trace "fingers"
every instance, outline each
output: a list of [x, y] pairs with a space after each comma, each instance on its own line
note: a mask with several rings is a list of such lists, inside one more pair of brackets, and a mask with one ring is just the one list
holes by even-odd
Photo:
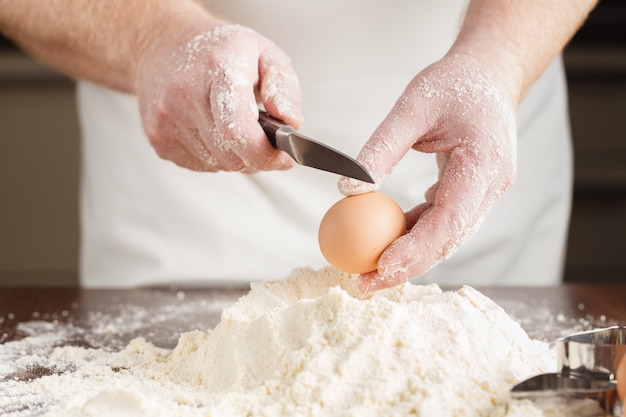
[[[376, 130], [357, 158], [374, 176], [378, 184], [384, 180], [409, 149], [436, 154], [439, 171], [438, 181], [425, 192], [425, 202], [406, 213], [409, 232], [389, 245], [378, 260], [377, 271], [360, 276], [360, 288], [364, 291], [373, 291], [399, 284], [419, 276], [449, 257], [474, 234], [497, 200], [512, 184], [515, 178], [516, 150], [515, 102], [490, 74], [489, 70], [478, 66], [474, 61], [455, 57], [432, 65], [413, 79], [388, 116]], [[340, 179], [339, 188], [345, 195], [366, 191], [366, 186], [352, 180]]]
[[287, 56], [279, 50], [274, 45], [267, 45], [259, 60], [260, 92], [264, 105], [267, 111], [274, 116], [284, 121], [296, 129], [302, 126], [303, 118], [301, 111], [301, 96], [298, 79]]
[[222, 170], [230, 171], [253, 172], [261, 170], [287, 169], [293, 166], [294, 162], [288, 155], [273, 148], [267, 139], [258, 121], [258, 108], [255, 101], [253, 84], [256, 79], [249, 72], [249, 68], [241, 67], [239, 68], [230, 68], [212, 84], [209, 99], [210, 105], [207, 113], [212, 115], [212, 129], [203, 132], [203, 138], [208, 148], [218, 161]]
[[412, 147], [428, 130], [430, 123], [428, 116], [428, 103], [418, 96], [411, 93], [411, 84], [404, 93], [396, 103], [389, 114], [377, 128], [365, 144], [357, 157], [357, 159], [373, 177], [375, 184], [366, 183], [351, 178], [343, 177], [338, 182], [339, 191], [345, 195], [353, 195], [376, 190], [393, 169]]
[[170, 161], [183, 168], [195, 171], [215, 172], [218, 171], [218, 165], [217, 161], [210, 157], [206, 159], [199, 159], [180, 143], [178, 142], [174, 142], [176, 143], [166, 149], [160, 148], [155, 148], [159, 157]]
[[377, 274], [361, 278], [362, 286], [368, 285], [370, 289], [378, 289], [399, 284], [424, 273], [453, 254], [458, 248], [478, 227], [485, 208], [484, 202], [489, 188], [488, 180], [478, 168], [480, 161], [480, 156], [464, 148], [457, 148], [452, 152], [440, 180], [427, 194], [427, 202], [414, 210], [409, 216], [414, 223], [409, 232], [391, 244], [379, 258]]
[[410, 231], [391, 244], [379, 258], [377, 271], [360, 277], [360, 287], [365, 291], [371, 291], [396, 285], [420, 276], [451, 256], [478, 230], [488, 213], [499, 198], [512, 184], [515, 176], [513, 168], [507, 165], [493, 164], [482, 153], [470, 146], [461, 146], [454, 149], [442, 165], [441, 179], [426, 192], [426, 202], [416, 207], [407, 214], [407, 221]]
[[249, 42], [233, 41], [237, 46], [234, 51], [230, 51], [220, 61], [217, 69], [214, 73], [209, 95], [210, 109], [209, 113], [212, 117], [213, 129], [203, 132], [206, 139], [206, 145], [219, 162], [222, 169], [230, 171], [255, 172], [261, 170], [277, 170], [291, 168], [295, 163], [286, 153], [276, 150], [271, 146], [258, 122], [258, 107], [256, 102], [255, 89], [257, 82], [261, 85], [261, 95], [269, 111], [284, 120], [291, 119], [301, 123], [300, 106], [300, 96], [297, 79], [285, 55], [271, 43], [250, 30], [245, 30], [243, 35], [257, 42], [257, 46], [250, 45]]

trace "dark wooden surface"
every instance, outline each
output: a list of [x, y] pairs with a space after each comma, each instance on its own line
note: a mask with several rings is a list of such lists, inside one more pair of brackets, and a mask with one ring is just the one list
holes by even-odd
[[247, 292], [248, 288], [208, 289], [147, 288], [111, 290], [90, 290], [75, 288], [53, 287], [49, 288], [0, 288], [0, 343], [18, 339], [28, 335], [20, 331], [20, 326], [35, 321], [40, 321], [71, 325], [87, 333], [94, 332], [107, 339], [95, 343], [98, 347], [104, 345], [120, 347], [135, 337], [141, 336], [162, 347], [173, 347], [181, 332], [197, 329], [206, 330], [213, 328], [219, 321], [222, 309], [233, 304], [241, 296]]
[[[221, 310], [230, 305], [247, 292], [247, 288], [213, 289], [148, 288], [127, 290], [90, 290], [74, 288], [0, 288], [0, 343], [20, 338], [20, 324], [36, 321], [44, 321], [58, 323], [70, 323], [89, 332], [97, 327], [102, 334], [107, 325], [118, 330], [108, 332], [109, 343], [122, 344], [134, 337], [142, 336], [163, 347], [173, 347], [180, 333], [198, 328], [205, 330], [213, 327], [218, 323]], [[552, 287], [490, 287], [478, 289], [498, 303], [525, 328], [532, 337], [552, 340], [571, 330], [585, 330], [592, 327], [602, 327], [615, 324], [626, 325], [626, 284], [566, 284]]]

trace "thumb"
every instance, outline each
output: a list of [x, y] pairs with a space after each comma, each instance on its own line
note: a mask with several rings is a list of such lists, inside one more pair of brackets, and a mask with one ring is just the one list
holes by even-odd
[[303, 120], [301, 109], [301, 95], [298, 78], [291, 65], [289, 58], [276, 47], [272, 43], [261, 56], [259, 61], [260, 89], [261, 98], [267, 111], [271, 114], [279, 118], [295, 128], [301, 127]]
[[359, 194], [377, 189], [390, 174], [394, 168], [412, 147], [418, 139], [426, 133], [426, 127], [425, 106], [421, 106], [422, 111], [416, 110], [421, 107], [405, 93], [396, 103], [389, 114], [377, 128], [361, 150], [357, 159], [371, 175], [376, 184], [371, 184], [343, 176], [338, 183], [339, 191], [346, 196]]

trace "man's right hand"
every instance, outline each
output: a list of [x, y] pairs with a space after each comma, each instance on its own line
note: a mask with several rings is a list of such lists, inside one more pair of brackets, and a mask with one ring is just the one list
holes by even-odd
[[287, 154], [275, 149], [271, 146], [258, 122], [258, 96], [269, 113], [296, 128], [301, 125], [300, 94], [298, 81], [287, 55], [270, 41], [249, 28], [221, 23], [205, 30], [187, 33], [183, 41], [171, 42], [172, 34], [166, 32], [152, 36], [137, 64], [135, 90], [139, 100], [144, 129], [159, 156], [172, 161], [180, 166], [199, 171], [235, 171], [247, 173], [291, 168], [295, 163]]

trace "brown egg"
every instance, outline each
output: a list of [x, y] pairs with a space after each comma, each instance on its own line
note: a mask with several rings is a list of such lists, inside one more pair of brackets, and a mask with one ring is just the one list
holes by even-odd
[[406, 232], [406, 220], [402, 209], [394, 200], [383, 194], [374, 192], [346, 197], [334, 204], [327, 212], [321, 222], [318, 235], [319, 246], [323, 255], [330, 264], [343, 271], [351, 273], [366, 273], [377, 269], [377, 263], [380, 256], [390, 243]]

